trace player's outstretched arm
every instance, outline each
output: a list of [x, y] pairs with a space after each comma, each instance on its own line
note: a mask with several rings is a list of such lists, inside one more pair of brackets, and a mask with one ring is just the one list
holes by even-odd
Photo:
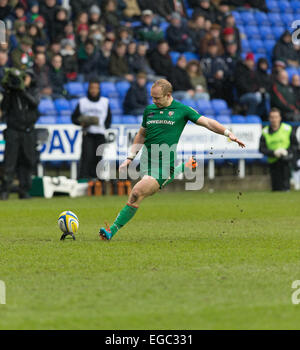
[[229, 137], [231, 141], [236, 142], [240, 147], [244, 148], [245, 144], [241, 141], [231, 132], [227, 129], [221, 124], [213, 119], [202, 116], [197, 120], [196, 124], [204, 127], [218, 134], [223, 135]]
[[136, 136], [135, 136], [133, 144], [132, 144], [130, 152], [126, 160], [120, 165], [119, 170], [120, 171], [125, 168], [130, 164], [142, 147], [145, 141], [146, 131], [147, 130], [143, 127], [140, 127], [140, 128]]

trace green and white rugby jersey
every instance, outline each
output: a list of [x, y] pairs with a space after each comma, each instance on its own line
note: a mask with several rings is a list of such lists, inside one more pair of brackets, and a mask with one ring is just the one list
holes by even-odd
[[[201, 116], [199, 113], [192, 108], [177, 101], [173, 100], [170, 106], [161, 108], [159, 108], [154, 104], [147, 106], [144, 112], [142, 125], [146, 130], [146, 134], [144, 146], [141, 158], [141, 173], [145, 175], [147, 174], [161, 180], [173, 175], [174, 165], [176, 158], [176, 151], [178, 142], [186, 124], [189, 120], [195, 123]], [[153, 152], [153, 145], [161, 146], [165, 145], [170, 148], [169, 157], [162, 156], [162, 153]]]

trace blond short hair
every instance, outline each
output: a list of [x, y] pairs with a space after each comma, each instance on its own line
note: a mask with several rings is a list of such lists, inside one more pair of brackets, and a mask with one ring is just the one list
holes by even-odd
[[161, 87], [164, 96], [166, 96], [169, 92], [171, 95], [173, 91], [173, 87], [172, 85], [168, 80], [164, 79], [159, 79], [154, 83], [152, 87]]

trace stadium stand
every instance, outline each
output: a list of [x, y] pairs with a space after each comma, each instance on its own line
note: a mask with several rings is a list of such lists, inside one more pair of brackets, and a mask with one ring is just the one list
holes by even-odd
[[[2, 18], [8, 25], [9, 31], [8, 59], [4, 67], [13, 66], [12, 51], [13, 46], [19, 45], [18, 21], [24, 21], [26, 25], [27, 35], [29, 35], [29, 27], [32, 23], [40, 26], [36, 37], [32, 37], [33, 43], [31, 50], [33, 56], [40, 50], [46, 49], [48, 59], [47, 66], [49, 70], [53, 46], [63, 57], [63, 71], [65, 79], [65, 96], [42, 98], [39, 106], [40, 118], [39, 123], [60, 123], [70, 120], [70, 116], [78, 103], [78, 99], [87, 93], [88, 84], [81, 72], [82, 65], [86, 63], [89, 57], [84, 44], [87, 39], [92, 41], [95, 47], [94, 56], [99, 67], [95, 68], [101, 81], [101, 87], [102, 95], [110, 99], [110, 104], [113, 115], [113, 123], [130, 123], [132, 116], [123, 116], [122, 104], [131, 83], [126, 78], [109, 76], [109, 63], [111, 52], [104, 45], [104, 40], [112, 42], [112, 52], [114, 48], [114, 43], [121, 39], [127, 46], [132, 41], [139, 43], [137, 32], [142, 23], [140, 18], [126, 18], [119, 12], [119, 23], [109, 23], [105, 14], [101, 14], [100, 21], [96, 23], [89, 22], [78, 25], [69, 1], [57, 1], [53, 8], [49, 9], [54, 13], [60, 6], [64, 6], [68, 14], [68, 19], [73, 22], [74, 29], [64, 30], [68, 23], [61, 23], [55, 17], [51, 18], [46, 17], [45, 6], [41, 0], [39, 16], [34, 16], [29, 11], [31, 2], [24, 0], [19, 2], [25, 9], [25, 18], [18, 18], [13, 8], [8, 17]], [[244, 59], [248, 52], [253, 52], [256, 63], [260, 57], [265, 57], [271, 65], [274, 46], [286, 29], [291, 30], [291, 23], [300, 17], [300, 1], [266, 0], [268, 12], [263, 12], [257, 9], [241, 8], [233, 8], [231, 13], [234, 17], [235, 22], [234, 27], [239, 33], [239, 39], [234, 35], [233, 40], [240, 40], [241, 47], [240, 58]], [[212, 84], [208, 80], [208, 89], [212, 97], [210, 101], [198, 100], [184, 100], [183, 102], [198, 110], [200, 113], [214, 117], [232, 116], [231, 122], [240, 122], [235, 107], [239, 104], [235, 95], [233, 106], [231, 101], [223, 100], [213, 95]], [[195, 11], [189, 5], [189, 1], [183, 1], [187, 15], [186, 24], [189, 28], [190, 37], [194, 36], [192, 21]], [[138, 59], [136, 51], [132, 56], [126, 55], [130, 74], [136, 75], [142, 67], [137, 65]], [[195, 51], [183, 53], [187, 61], [194, 60], [202, 62], [205, 53], [200, 55], [197, 47], [193, 47]], [[164, 34], [170, 25], [166, 18], [154, 16], [154, 26], [158, 25]], [[152, 82], [156, 77], [154, 72], [146, 72], [149, 79], [147, 86], [149, 101], [151, 103], [150, 93]], [[124, 25], [130, 28], [126, 38], [118, 38], [119, 29]], [[294, 74], [299, 74], [300, 58], [299, 54], [299, 67], [287, 67], [290, 81]], [[180, 55], [180, 52], [170, 51], [169, 53], [174, 67]], [[152, 36], [148, 43], [148, 51], [145, 57], [146, 61], [154, 49]], [[210, 31], [203, 24], [203, 29], [198, 29], [200, 39], [206, 35], [210, 35]], [[256, 118], [246, 116], [246, 120], [260, 122], [263, 115]], [[45, 26], [39, 25], [37, 17], [43, 22], [45, 22]], [[24, 68], [32, 67], [32, 63], [28, 61]], [[82, 34], [83, 27], [87, 29], [86, 35]], [[224, 23], [224, 16], [222, 21], [218, 20], [218, 23]], [[216, 10], [215, 14], [221, 15]], [[57, 37], [52, 37], [55, 32]], [[96, 29], [97, 34], [93, 34]]]

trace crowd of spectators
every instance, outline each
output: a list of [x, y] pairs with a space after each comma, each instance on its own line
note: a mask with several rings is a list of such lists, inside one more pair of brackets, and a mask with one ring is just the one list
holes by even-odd
[[[130, 114], [139, 114], [148, 103], [146, 82], [162, 77], [169, 79], [174, 87], [174, 96], [179, 99], [225, 99], [230, 107], [241, 113], [257, 114], [266, 119], [270, 106], [279, 108], [282, 112], [285, 120], [300, 120], [300, 76], [296, 75], [289, 81], [285, 67], [300, 67], [300, 48], [293, 44], [289, 32], [284, 33], [274, 48], [272, 66], [269, 60], [262, 58], [256, 62], [253, 53], [249, 52], [246, 57], [242, 57], [241, 35], [235, 23], [235, 19], [231, 12], [234, 6], [245, 6], [267, 11], [265, 0], [240, 1], [236, 0], [168, 0], [162, 1], [142, 0], [0, 0], [0, 19], [6, 22], [8, 37], [8, 45], [0, 48], [0, 80], [4, 73], [4, 68], [13, 66], [23, 70], [30, 69], [34, 71], [41, 95], [45, 98], [69, 97], [64, 87], [67, 82], [75, 81], [84, 82], [96, 77], [103, 81], [126, 80], [132, 84], [124, 101], [124, 112]], [[179, 52], [178, 62], [173, 62], [170, 52]], [[187, 60], [185, 52], [193, 53], [193, 59]], [[188, 15], [186, 5], [193, 9], [192, 15]]]

